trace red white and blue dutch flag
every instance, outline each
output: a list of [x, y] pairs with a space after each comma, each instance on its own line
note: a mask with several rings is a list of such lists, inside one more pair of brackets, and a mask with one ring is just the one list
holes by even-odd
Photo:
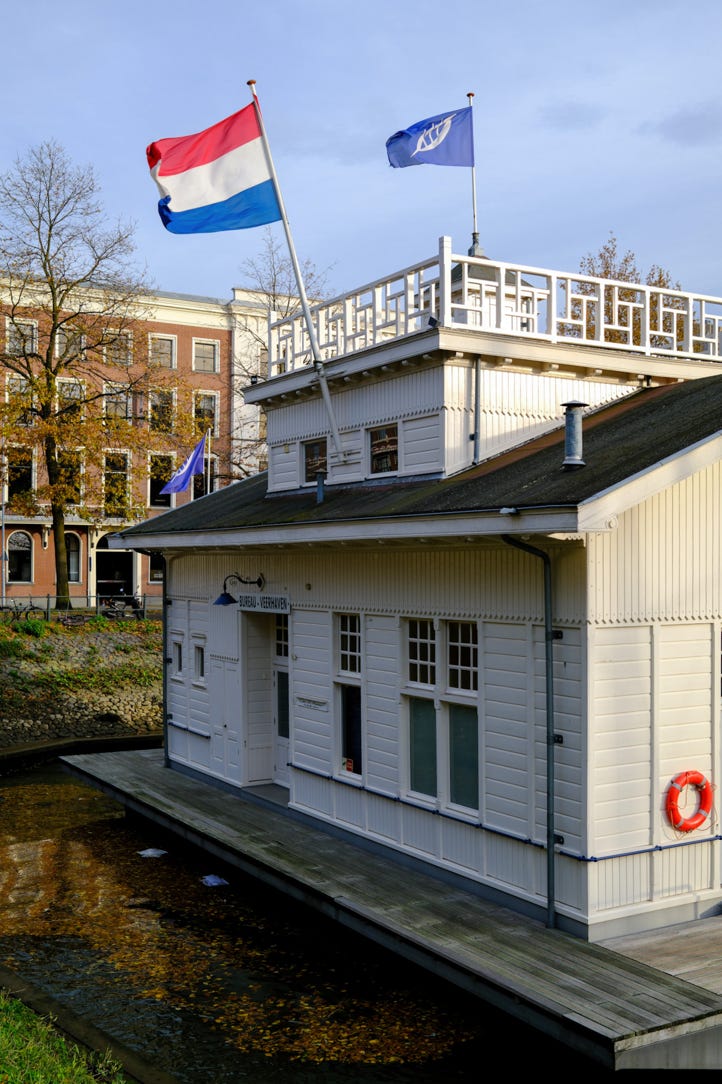
[[146, 152], [151, 174], [160, 191], [159, 214], [169, 232], [181, 234], [211, 232], [250, 228], [281, 220], [281, 213], [255, 103], [251, 104], [202, 132], [189, 136], [162, 139], [150, 144]]

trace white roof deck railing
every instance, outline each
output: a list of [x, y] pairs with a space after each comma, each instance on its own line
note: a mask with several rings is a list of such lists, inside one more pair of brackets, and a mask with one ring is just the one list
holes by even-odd
[[[652, 286], [548, 270], [452, 253], [450, 237], [440, 238], [438, 255], [346, 294], [313, 306], [311, 312], [323, 361], [350, 354], [439, 325], [446, 328], [476, 329], [490, 334], [513, 335], [555, 343], [574, 342], [649, 355], [670, 355], [702, 361], [722, 361], [722, 299]], [[302, 313], [269, 324], [269, 378], [307, 366], [312, 362], [310, 343]]]

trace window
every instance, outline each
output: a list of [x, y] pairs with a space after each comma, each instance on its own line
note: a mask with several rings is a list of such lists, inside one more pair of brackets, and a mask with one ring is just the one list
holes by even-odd
[[322, 439], [303, 443], [304, 469], [304, 478], [305, 482], [316, 482], [318, 471], [327, 472], [327, 444], [326, 437]]
[[194, 681], [197, 683], [205, 683], [205, 645], [196, 643], [193, 650], [194, 660]]
[[59, 471], [58, 484], [63, 487], [66, 499], [69, 504], [79, 505], [82, 500], [82, 456], [79, 450], [72, 449], [63, 449], [57, 451], [57, 460]]
[[277, 658], [288, 658], [289, 652], [289, 623], [287, 614], [276, 614], [275, 627], [275, 654]]
[[65, 538], [66, 546], [67, 566], [68, 578], [69, 582], [77, 583], [81, 581], [80, 568], [80, 564], [81, 544], [78, 536], [70, 533], [66, 533]]
[[398, 471], [398, 426], [394, 424], [375, 428], [369, 431], [370, 446], [370, 474], [376, 474], [394, 472]]
[[116, 422], [129, 420], [132, 412], [132, 397], [126, 385], [106, 384], [104, 392], [104, 406], [106, 419]]
[[183, 670], [183, 646], [182, 641], [178, 639], [174, 639], [171, 646], [172, 676], [177, 677], [181, 677]]
[[408, 716], [409, 790], [439, 805], [477, 811], [479, 806], [479, 720], [477, 698], [478, 680], [478, 628], [475, 621], [442, 621], [436, 629], [431, 619], [410, 619], [407, 623], [408, 684], [411, 690], [407, 700]]
[[57, 330], [55, 343], [56, 353], [56, 357], [67, 364], [83, 358], [84, 354], [84, 341], [83, 336], [78, 330], [71, 327], [62, 327]]
[[105, 357], [106, 361], [109, 365], [126, 367], [130, 365], [132, 360], [131, 337], [128, 332], [118, 332], [114, 333], [110, 332], [108, 341], [105, 348]]
[[21, 531], [16, 531], [11, 534], [8, 541], [8, 583], [32, 583], [32, 539], [28, 533]]
[[28, 427], [34, 425], [33, 406], [33, 398], [29, 383], [26, 378], [16, 375], [8, 375], [6, 388], [7, 392], [7, 400], [11, 407], [11, 416], [17, 425]]
[[37, 326], [34, 321], [13, 320], [9, 318], [6, 322], [6, 349], [8, 354], [15, 356], [25, 356], [36, 352], [37, 346]]
[[211, 456], [210, 461], [206, 455], [204, 462], [204, 470], [202, 474], [193, 475], [192, 492], [192, 499], [197, 499], [215, 490], [216, 486], [217, 463], [215, 458]]
[[193, 340], [193, 370], [200, 372], [214, 373], [218, 371], [219, 342], [215, 341], [207, 341]]
[[363, 767], [362, 732], [362, 700], [360, 679], [362, 656], [361, 631], [361, 620], [359, 614], [338, 614], [337, 622], [338, 674], [344, 680], [338, 681], [338, 700], [340, 723], [340, 748], [341, 770], [356, 775], [361, 775]]
[[174, 421], [174, 397], [172, 391], [155, 390], [151, 392], [149, 397], [150, 409], [149, 419], [151, 431], [167, 433], [172, 432]]
[[429, 619], [411, 619], [408, 624], [408, 674], [410, 683], [432, 686], [436, 684], [436, 636], [433, 621]]
[[454, 689], [474, 691], [478, 690], [478, 634], [477, 625], [473, 622], [448, 622], [447, 627], [448, 683], [450, 689]]
[[126, 515], [128, 508], [128, 473], [129, 465], [127, 453], [111, 453], [105, 455], [104, 472], [104, 513], [110, 517], [122, 517]]
[[149, 351], [150, 363], [162, 367], [171, 368], [175, 368], [175, 350], [176, 342], [174, 337], [170, 336], [165, 336], [151, 335], [149, 343]]
[[149, 559], [149, 582], [162, 582], [164, 578], [164, 559], [161, 553], [151, 552]]
[[84, 396], [84, 388], [80, 381], [72, 379], [59, 379], [57, 384], [58, 404], [58, 410], [63, 414], [63, 420], [67, 423], [71, 423], [82, 418], [82, 403]]
[[195, 392], [193, 401], [195, 425], [199, 437], [210, 428], [212, 435], [217, 435], [217, 397], [215, 393], [201, 392]]
[[161, 491], [174, 473], [173, 456], [165, 454], [152, 454], [150, 458], [149, 477], [149, 504], [153, 507], [171, 507], [171, 493], [163, 494]]
[[6, 454], [7, 466], [7, 501], [11, 506], [20, 504], [33, 496], [33, 449], [13, 447], [8, 449]]

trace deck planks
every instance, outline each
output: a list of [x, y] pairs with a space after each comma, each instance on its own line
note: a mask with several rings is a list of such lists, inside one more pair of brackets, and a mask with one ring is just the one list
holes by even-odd
[[620, 952], [621, 945], [592, 945], [449, 884], [428, 873], [401, 864], [392, 851], [381, 853], [359, 846], [352, 836], [339, 836], [307, 818], [297, 818], [276, 805], [251, 801], [165, 767], [162, 751], [151, 749], [63, 757], [67, 769], [129, 806], [215, 850], [234, 864], [465, 987], [506, 1011], [517, 1009], [519, 1017], [557, 1034], [561, 1028], [570, 1044], [614, 1068], [618, 1051], [654, 1043], [655, 1037], [683, 1035], [708, 1027], [722, 1029], [722, 1000], [718, 992], [657, 968], [649, 940], [636, 945], [637, 954]]

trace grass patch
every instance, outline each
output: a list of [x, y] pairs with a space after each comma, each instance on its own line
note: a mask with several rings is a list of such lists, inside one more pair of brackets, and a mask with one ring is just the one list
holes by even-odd
[[39, 1017], [19, 1001], [0, 991], [0, 1084], [127, 1084], [119, 1064], [112, 1059], [108, 1053], [98, 1054], [77, 1046], [62, 1036], [48, 1020]]

